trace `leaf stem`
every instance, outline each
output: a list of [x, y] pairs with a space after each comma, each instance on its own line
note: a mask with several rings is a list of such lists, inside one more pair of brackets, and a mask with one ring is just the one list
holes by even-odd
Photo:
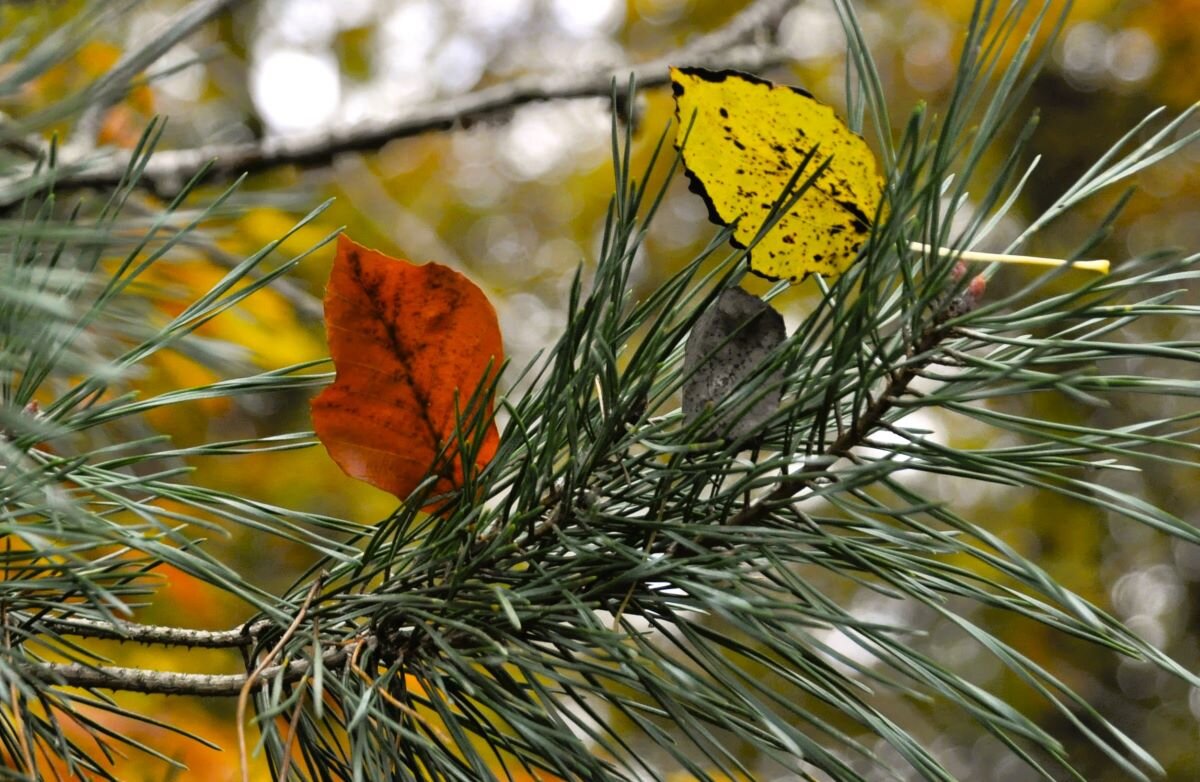
[[914, 252], [923, 253], [933, 250], [941, 257], [953, 256], [966, 261], [989, 263], [1007, 263], [1027, 265], [1055, 267], [1069, 265], [1073, 268], [1107, 275], [1110, 268], [1109, 260], [1070, 260], [1035, 256], [994, 253], [943, 247], [934, 248], [924, 243], [912, 241], [909, 248]]

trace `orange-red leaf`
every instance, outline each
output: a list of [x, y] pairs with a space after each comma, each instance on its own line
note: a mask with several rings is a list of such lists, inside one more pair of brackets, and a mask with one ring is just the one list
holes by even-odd
[[[440, 476], [435, 490], [445, 493], [460, 486], [463, 479], [462, 458], [453, 440], [457, 419], [469, 420], [474, 412], [465, 408], [483, 384], [490, 384], [502, 361], [502, 340], [494, 308], [479, 288], [460, 273], [435, 263], [418, 266], [361, 246], [343, 235], [340, 239], [325, 299], [325, 317], [330, 350], [337, 372], [335, 382], [312, 401], [313, 428], [333, 459], [348, 474], [404, 499], [431, 471]], [[493, 458], [499, 438], [494, 424], [490, 421], [476, 453], [476, 464], [481, 467]], [[489, 395], [483, 415], [490, 418], [493, 406]]]

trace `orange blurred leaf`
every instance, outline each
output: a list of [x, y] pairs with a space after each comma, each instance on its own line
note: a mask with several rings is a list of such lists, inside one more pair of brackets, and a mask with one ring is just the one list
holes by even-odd
[[127, 106], [123, 104], [118, 104], [105, 112], [97, 135], [97, 143], [103, 145], [111, 145], [126, 149], [131, 149], [135, 147], [140, 139], [142, 129], [135, 118], [133, 111]]
[[88, 75], [92, 77], [100, 77], [114, 67], [120, 58], [122, 51], [117, 45], [104, 41], [94, 40], [87, 42], [81, 46], [75, 57], [77, 64]]
[[[434, 262], [420, 266], [365, 248], [343, 235], [340, 239], [325, 298], [326, 331], [337, 374], [335, 382], [312, 401], [313, 428], [333, 459], [348, 474], [404, 499], [431, 471], [440, 476], [434, 490], [445, 493], [462, 485], [462, 457], [453, 441], [457, 418], [469, 422], [473, 412], [465, 409], [480, 388], [491, 384], [502, 360], [502, 342], [495, 310], [480, 289], [460, 273]], [[476, 450], [476, 465], [483, 466], [494, 456], [499, 436], [491, 420]], [[482, 415], [491, 419], [491, 397], [487, 397]]]

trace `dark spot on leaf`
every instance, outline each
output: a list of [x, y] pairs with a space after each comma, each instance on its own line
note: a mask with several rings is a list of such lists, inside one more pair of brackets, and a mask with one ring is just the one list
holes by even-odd
[[861, 209], [857, 204], [849, 200], [834, 200], [855, 218], [853, 227], [856, 232], [861, 234], [869, 231], [870, 219]]

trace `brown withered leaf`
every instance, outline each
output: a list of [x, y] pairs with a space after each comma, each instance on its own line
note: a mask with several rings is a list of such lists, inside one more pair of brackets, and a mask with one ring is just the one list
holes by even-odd
[[[312, 401], [313, 428], [333, 459], [348, 474], [404, 499], [430, 473], [438, 474], [437, 493], [461, 487], [464, 471], [460, 443], [454, 442], [456, 419], [470, 421], [476, 411], [464, 409], [480, 388], [491, 386], [503, 359], [502, 340], [494, 308], [480, 289], [463, 275], [438, 263], [416, 265], [361, 246], [341, 235], [325, 299], [326, 326], [331, 355], [337, 371], [336, 381]], [[495, 424], [490, 420], [475, 453], [476, 466], [483, 466], [494, 456], [499, 439]], [[487, 395], [481, 415], [492, 418], [492, 399]]]

